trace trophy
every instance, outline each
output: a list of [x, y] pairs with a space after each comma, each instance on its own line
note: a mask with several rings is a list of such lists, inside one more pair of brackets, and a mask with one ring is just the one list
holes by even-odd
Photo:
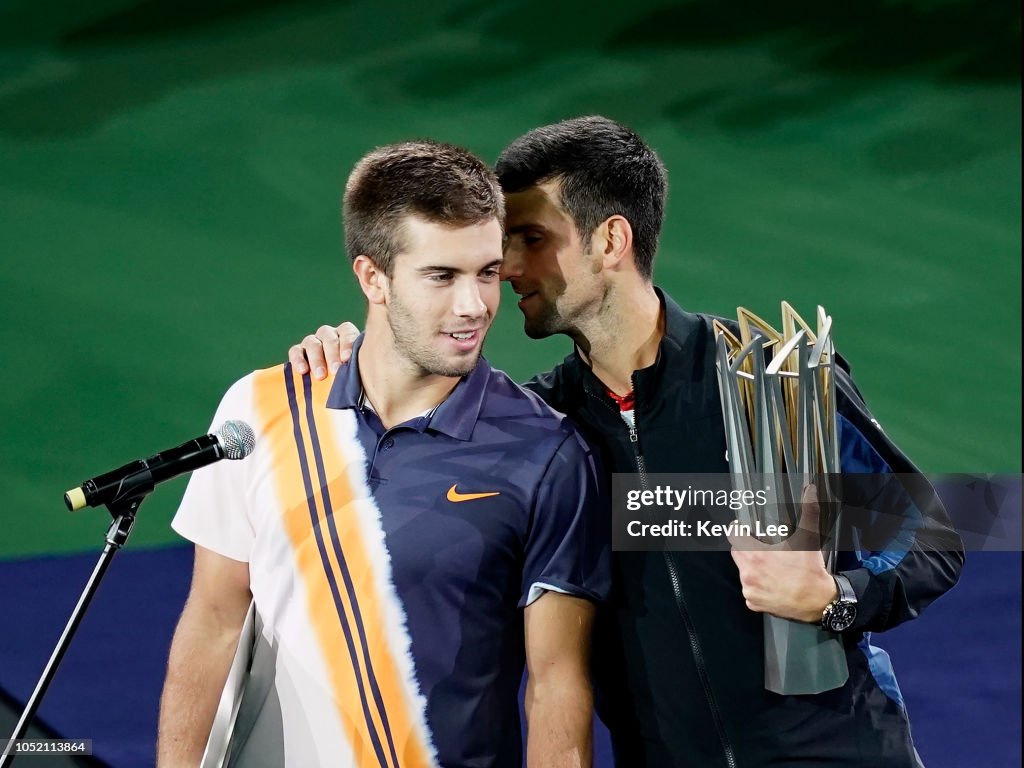
[[[761, 507], [746, 506], [736, 514], [738, 522], [751, 527], [785, 524], [793, 532], [799, 523], [802, 490], [809, 483], [816, 485], [820, 510], [817, 534], [828, 571], [835, 573], [840, 502], [835, 481], [840, 472], [831, 319], [822, 307], [817, 307], [817, 327], [815, 331], [784, 300], [781, 333], [752, 312], [738, 307], [739, 337], [722, 322], [715, 320], [716, 361], [733, 489], [741, 491], [765, 490], [768, 502]], [[841, 637], [818, 626], [765, 614], [765, 688], [778, 694], [812, 694], [841, 687], [849, 676]], [[785, 546], [780, 537], [764, 543]]]

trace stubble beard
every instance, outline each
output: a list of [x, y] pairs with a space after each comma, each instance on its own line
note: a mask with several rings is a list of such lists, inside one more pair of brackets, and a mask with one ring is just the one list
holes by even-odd
[[479, 358], [479, 353], [460, 359], [452, 360], [417, 336], [417, 319], [409, 308], [404, 304], [392, 285], [390, 301], [387, 314], [389, 324], [394, 340], [396, 352], [418, 369], [421, 373], [447, 377], [461, 377], [470, 373], [475, 367]]
[[538, 315], [532, 318], [524, 315], [524, 331], [530, 339], [543, 339], [562, 332], [563, 320], [554, 307], [545, 306], [544, 310]]

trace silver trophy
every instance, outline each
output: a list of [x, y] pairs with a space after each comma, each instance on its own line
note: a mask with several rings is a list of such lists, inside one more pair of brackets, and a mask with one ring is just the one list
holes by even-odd
[[[749, 505], [737, 513], [737, 521], [750, 527], [786, 524], [789, 531], [796, 531], [803, 488], [810, 482], [816, 486], [821, 513], [817, 533], [827, 569], [835, 571], [840, 502], [835, 481], [840, 471], [833, 370], [834, 348], [831, 339], [832, 319], [818, 306], [816, 332], [786, 302], [782, 302], [782, 333], [743, 307], [738, 309], [739, 337], [721, 322], [715, 322], [717, 368], [733, 488], [740, 491], [766, 490], [768, 503], [759, 508]], [[812, 694], [841, 687], [849, 676], [841, 638], [813, 624], [764, 615], [765, 642], [765, 689], [780, 694]], [[784, 545], [779, 537], [764, 543]]]

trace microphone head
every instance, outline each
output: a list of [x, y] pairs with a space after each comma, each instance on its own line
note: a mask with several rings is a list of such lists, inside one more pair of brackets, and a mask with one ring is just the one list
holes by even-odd
[[246, 422], [239, 420], [229, 420], [221, 425], [214, 434], [218, 439], [227, 459], [234, 460], [242, 459], [251, 454], [254, 449], [256, 441], [254, 431]]

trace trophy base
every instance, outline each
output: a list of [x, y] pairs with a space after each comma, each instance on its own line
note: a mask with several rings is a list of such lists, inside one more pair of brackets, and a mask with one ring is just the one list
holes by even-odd
[[765, 615], [765, 689], [775, 693], [785, 695], [815, 694], [838, 688], [845, 684], [849, 675], [842, 638], [815, 625]]

